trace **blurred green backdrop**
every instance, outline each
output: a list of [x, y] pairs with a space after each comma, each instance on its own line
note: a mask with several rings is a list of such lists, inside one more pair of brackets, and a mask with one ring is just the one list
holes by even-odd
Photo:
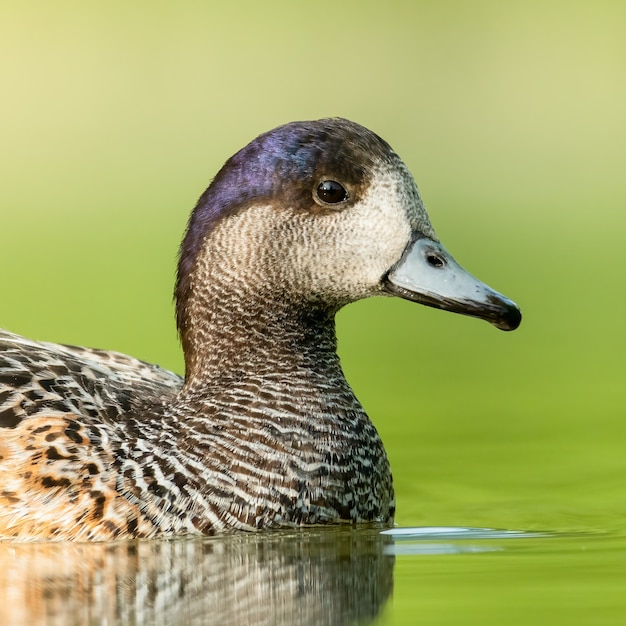
[[382, 434], [394, 468], [400, 525], [464, 525], [585, 530], [622, 527], [626, 514], [623, 483], [625, 473], [624, 306], [626, 163], [626, 10], [623, 3], [454, 1], [314, 2], [44, 2], [6, 3], [0, 11], [0, 122], [2, 183], [0, 187], [0, 326], [39, 339], [116, 349], [179, 371], [182, 361], [174, 327], [171, 296], [177, 248], [190, 209], [225, 159], [259, 133], [287, 121], [338, 115], [359, 121], [387, 139], [413, 170], [442, 242], [467, 269], [521, 304], [525, 318], [519, 331], [507, 335], [481, 322], [385, 298], [354, 304], [338, 316], [340, 349], [348, 377]]

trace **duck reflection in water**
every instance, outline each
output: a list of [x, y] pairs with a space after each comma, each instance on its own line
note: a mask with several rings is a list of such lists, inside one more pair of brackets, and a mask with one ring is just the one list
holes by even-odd
[[173, 540], [127, 541], [89, 543], [67, 542], [0, 544], [0, 623], [15, 626], [90, 624], [137, 624], [202, 626], [207, 625], [323, 625], [366, 624], [377, 617], [392, 591], [394, 559], [383, 552], [390, 540], [381, 535], [378, 529], [329, 530], [230, 535], [214, 538], [181, 538]]

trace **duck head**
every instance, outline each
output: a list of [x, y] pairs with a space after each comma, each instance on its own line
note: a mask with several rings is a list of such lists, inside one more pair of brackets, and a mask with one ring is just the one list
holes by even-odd
[[519, 307], [466, 272], [443, 247], [434, 233], [416, 185], [407, 167], [387, 143], [371, 131], [348, 120], [335, 118], [287, 124], [261, 135], [228, 160], [201, 198], [192, 214], [180, 252], [176, 292], [178, 324], [185, 348], [199, 323], [225, 323], [218, 319], [224, 306], [216, 306], [215, 298], [232, 310], [249, 311], [256, 316], [261, 308], [277, 312], [295, 308], [322, 310], [331, 316], [344, 304], [374, 295], [393, 295], [431, 306], [483, 319], [504, 330], [514, 330], [521, 322]]

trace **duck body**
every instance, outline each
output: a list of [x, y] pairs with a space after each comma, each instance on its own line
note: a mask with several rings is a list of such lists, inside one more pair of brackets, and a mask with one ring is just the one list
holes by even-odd
[[[251, 530], [344, 521], [389, 521], [393, 516], [393, 493], [390, 469], [380, 438], [347, 385], [326, 385], [323, 396], [307, 371], [272, 369], [271, 374], [225, 380], [222, 385], [197, 394], [183, 389], [183, 379], [172, 373], [120, 354], [29, 341], [4, 331], [0, 335], [0, 382], [2, 390], [0, 525], [3, 538], [101, 540], [127, 536], [142, 537], [199, 532], [209, 534], [229, 529]], [[319, 383], [325, 382], [326, 371], [321, 370]]]
[[0, 331], [0, 538], [97, 540], [336, 523], [393, 523], [395, 504], [390, 466], [381, 439], [345, 379], [336, 351], [334, 315], [345, 304], [371, 295], [394, 295], [485, 319], [503, 329], [514, 329], [521, 319], [516, 306], [463, 271], [437, 241], [410, 173], [390, 147], [373, 133], [345, 119], [290, 123], [260, 136], [226, 163], [193, 211], [181, 249], [176, 290], [177, 320], [185, 356], [185, 378], [118, 353], [35, 342]]

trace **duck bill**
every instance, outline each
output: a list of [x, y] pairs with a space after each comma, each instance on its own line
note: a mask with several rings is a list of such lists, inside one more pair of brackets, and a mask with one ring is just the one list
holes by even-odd
[[401, 258], [389, 271], [383, 281], [383, 289], [388, 293], [429, 306], [486, 320], [501, 330], [511, 331], [517, 328], [521, 321], [521, 312], [516, 304], [477, 279], [462, 268], [440, 243], [417, 233], [411, 240]]

